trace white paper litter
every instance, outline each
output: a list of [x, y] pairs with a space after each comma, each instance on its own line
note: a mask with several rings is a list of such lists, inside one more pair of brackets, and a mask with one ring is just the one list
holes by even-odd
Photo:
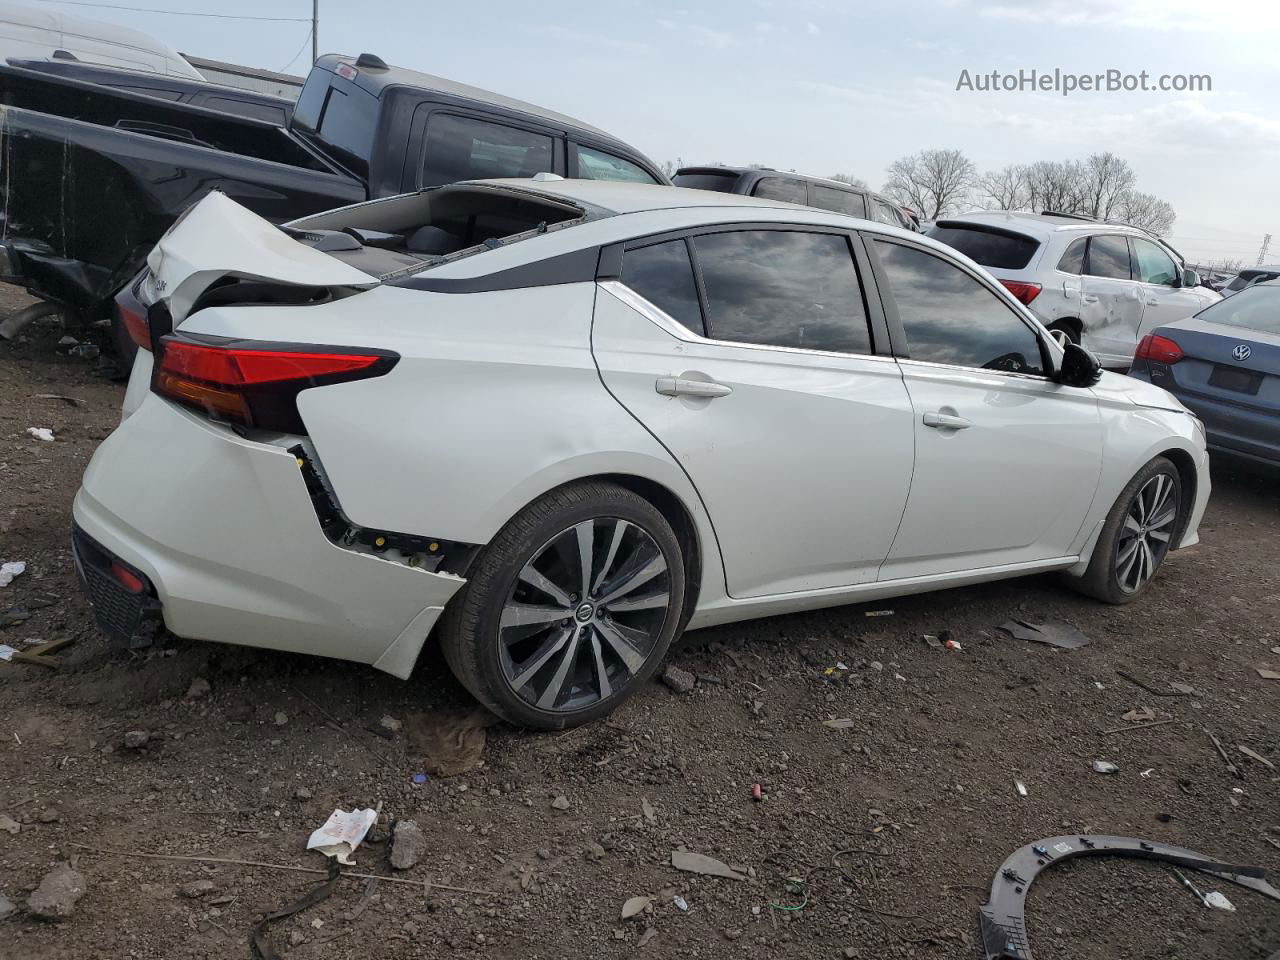
[[21, 561], [16, 561], [0, 564], [0, 587], [6, 586], [26, 570], [26, 563]]
[[0, 661], [10, 661], [13, 655], [18, 652], [15, 648], [5, 644], [0, 644]]
[[1204, 898], [1206, 906], [1213, 908], [1232, 912], [1236, 909], [1226, 896], [1217, 891], [1210, 891]]
[[306, 849], [317, 850], [326, 856], [336, 857], [339, 863], [349, 866], [354, 865], [351, 855], [363, 840], [371, 826], [376, 822], [377, 812], [373, 809], [362, 809], [346, 812], [340, 809], [335, 809], [323, 826], [314, 831], [307, 842]]
[[25, 432], [37, 440], [49, 442], [53, 442], [55, 438], [52, 429], [41, 427], [28, 427]]

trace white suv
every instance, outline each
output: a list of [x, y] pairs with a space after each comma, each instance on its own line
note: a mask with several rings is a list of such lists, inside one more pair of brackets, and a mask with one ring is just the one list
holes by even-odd
[[1068, 338], [1092, 350], [1106, 367], [1128, 369], [1140, 339], [1149, 329], [1191, 316], [1222, 296], [1200, 284], [1200, 278], [1171, 247], [1139, 228], [1063, 215], [1004, 212], [978, 212], [938, 221], [927, 233], [984, 266], [1061, 339]]

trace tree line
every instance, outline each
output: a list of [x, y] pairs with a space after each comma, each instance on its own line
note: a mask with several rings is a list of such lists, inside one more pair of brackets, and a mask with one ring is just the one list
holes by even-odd
[[980, 174], [975, 165], [959, 149], [924, 150], [891, 163], [883, 192], [917, 211], [923, 219], [931, 220], [977, 207], [990, 210], [1051, 211], [1130, 223], [1161, 236], [1171, 231], [1177, 217], [1169, 202], [1136, 189], [1137, 176], [1127, 161], [1110, 152], [1095, 153], [1083, 160], [1047, 161], [1008, 165], [999, 170]]

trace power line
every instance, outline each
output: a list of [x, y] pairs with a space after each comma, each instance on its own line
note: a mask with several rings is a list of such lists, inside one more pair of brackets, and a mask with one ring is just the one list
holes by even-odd
[[40, 0], [40, 2], [65, 4], [77, 6], [118, 10], [193, 17], [249, 21], [311, 23], [310, 18], [289, 18], [224, 14], [186, 11], [179, 11], [92, 2], [88, 0]]
[[284, 73], [288, 71], [303, 53], [309, 43], [311, 42], [314, 28], [309, 28], [305, 37], [303, 43], [290, 61], [286, 65], [275, 72]]

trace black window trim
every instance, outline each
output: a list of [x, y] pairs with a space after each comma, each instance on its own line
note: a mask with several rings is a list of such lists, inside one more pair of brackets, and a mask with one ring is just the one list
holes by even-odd
[[[772, 222], [741, 221], [716, 224], [705, 224], [657, 233], [602, 247], [596, 280], [606, 285], [614, 283], [647, 306], [646, 316], [662, 328], [680, 340], [708, 345], [781, 352], [819, 357], [896, 362], [891, 345], [891, 334], [882, 308], [878, 285], [858, 231], [828, 225], [793, 222]], [[705, 286], [693, 242], [696, 237], [718, 233], [760, 231], [820, 233], [844, 237], [848, 243], [862, 293], [872, 352], [867, 354], [714, 339], [708, 335]], [[621, 264], [626, 251], [662, 243], [683, 238], [692, 261], [702, 316], [703, 335], [693, 331], [621, 282]]]
[[[900, 237], [864, 231], [863, 243], [881, 294], [881, 304], [889, 330], [890, 338], [896, 360], [947, 370], [960, 370], [1042, 383], [1054, 383], [1053, 372], [1057, 365], [1058, 358], [1047, 344], [1052, 338], [1046, 336], [1040, 324], [1026, 317], [1009, 292], [1001, 285], [993, 285], [972, 269], [939, 251]], [[1025, 325], [1039, 344], [1044, 373], [1032, 374], [911, 358], [905, 331], [884, 268], [873, 243], [867, 240], [874, 240], [901, 246], [937, 258], [966, 274], [988, 290]]]

